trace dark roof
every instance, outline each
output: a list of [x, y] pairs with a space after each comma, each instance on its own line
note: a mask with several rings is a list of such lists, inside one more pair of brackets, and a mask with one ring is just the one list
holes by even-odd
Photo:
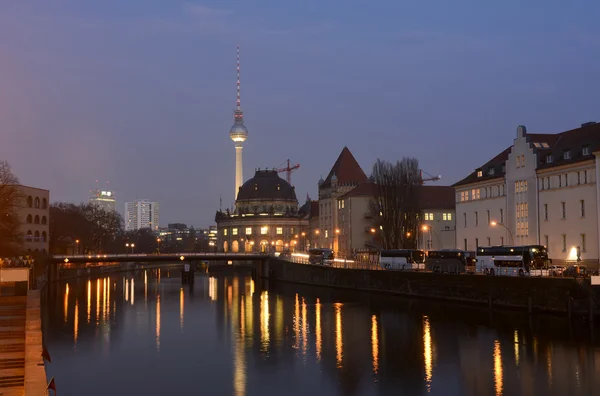
[[421, 210], [432, 209], [455, 209], [455, 191], [453, 186], [430, 186], [424, 185], [419, 187], [419, 207]]
[[290, 185], [287, 181], [281, 178], [276, 170], [257, 170], [253, 178], [249, 179], [240, 187], [236, 201], [258, 200], [262, 201], [266, 200], [279, 201], [292, 201], [297, 202], [297, 200], [294, 187]]
[[345, 146], [336, 161], [329, 173], [322, 186], [327, 186], [331, 185], [331, 180], [334, 175], [337, 179], [337, 183], [340, 185], [348, 185], [359, 184], [368, 181], [367, 177], [349, 149]]
[[337, 198], [340, 199], [344, 199], [353, 197], [366, 196], [373, 196], [376, 191], [376, 185], [373, 183], [363, 183]]
[[[587, 123], [578, 128], [555, 134], [526, 134], [527, 141], [532, 145], [534, 152], [538, 154], [537, 159], [538, 163], [536, 169], [544, 169], [578, 162], [593, 159], [592, 153], [596, 151], [600, 150], [600, 123]], [[482, 166], [478, 168], [468, 176], [452, 186], [458, 186], [480, 181], [501, 177], [505, 176], [504, 165], [513, 146], [510, 146], [491, 160]], [[583, 155], [583, 147], [588, 147], [589, 151], [589, 155]], [[564, 155], [565, 151], [570, 151], [570, 159], [564, 159]], [[547, 159], [550, 154], [552, 157], [552, 162], [548, 163]], [[478, 171], [482, 171], [482, 177], [477, 177]], [[493, 174], [490, 174], [490, 169], [494, 169]]]

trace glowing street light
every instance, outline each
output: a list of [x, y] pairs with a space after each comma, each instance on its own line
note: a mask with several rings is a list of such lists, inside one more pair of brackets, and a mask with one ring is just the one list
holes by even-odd
[[507, 230], [511, 239], [511, 244], [514, 245], [514, 238], [512, 232], [508, 227], [501, 223], [497, 223], [496, 221], [492, 221], [491, 220], [490, 225], [494, 227], [497, 226], [501, 226]]

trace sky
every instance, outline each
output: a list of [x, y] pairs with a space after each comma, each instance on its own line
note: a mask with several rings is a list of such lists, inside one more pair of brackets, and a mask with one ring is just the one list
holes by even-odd
[[443, 177], [436, 185], [451, 185], [513, 143], [519, 123], [533, 133], [554, 133], [572, 129], [587, 121], [600, 121], [600, 23], [600, 1], [541, 0], [489, 2], [474, 0], [400, 1], [396, 0], [210, 1], [144, 0], [1, 0], [0, 5], [0, 159], [8, 160], [22, 184], [49, 189], [51, 201], [86, 202], [96, 183], [115, 192], [121, 213], [125, 202], [143, 197], [160, 202], [160, 223], [181, 222], [204, 228], [212, 224], [222, 197], [223, 208], [233, 205], [235, 152], [227, 131], [232, 126], [236, 91], [236, 44], [241, 46], [241, 102], [249, 135], [244, 147], [244, 179], [250, 178], [256, 168], [279, 167], [288, 159], [301, 166], [291, 177], [299, 200], [304, 203], [307, 194], [316, 199], [318, 178], [326, 176], [344, 146], [348, 146], [368, 175], [376, 158], [395, 161], [405, 156], [417, 157], [424, 172]]

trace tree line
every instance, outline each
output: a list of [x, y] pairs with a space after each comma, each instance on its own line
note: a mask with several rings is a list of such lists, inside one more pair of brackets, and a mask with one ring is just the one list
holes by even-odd
[[416, 249], [418, 245], [418, 234], [421, 214], [419, 204], [419, 189], [422, 183], [418, 160], [411, 157], [405, 157], [395, 163], [379, 159], [374, 163], [371, 180], [374, 185], [374, 191], [371, 205], [372, 215], [375, 223], [377, 239], [382, 249]]

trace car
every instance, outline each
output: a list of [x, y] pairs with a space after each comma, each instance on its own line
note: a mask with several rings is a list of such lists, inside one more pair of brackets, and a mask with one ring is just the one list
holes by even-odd
[[562, 274], [563, 276], [576, 277], [584, 277], [587, 275], [587, 271], [586, 267], [579, 265], [572, 265], [565, 269]]
[[564, 266], [554, 265], [549, 267], [549, 274], [552, 276], [559, 276], [563, 275], [565, 268]]

